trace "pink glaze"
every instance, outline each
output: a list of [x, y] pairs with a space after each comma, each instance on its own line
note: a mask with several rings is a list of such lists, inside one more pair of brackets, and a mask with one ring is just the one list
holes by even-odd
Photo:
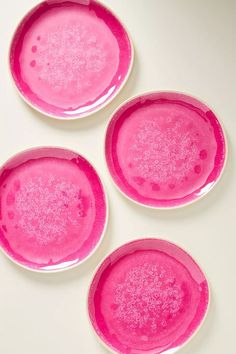
[[132, 62], [132, 50], [130, 41], [126, 32], [116, 17], [102, 5], [94, 1], [81, 2], [77, 1], [46, 1], [37, 6], [23, 19], [16, 32], [12, 42], [10, 54], [10, 66], [13, 77], [19, 91], [27, 101], [41, 111], [52, 116], [73, 118], [87, 115], [98, 109], [112, 98], [117, 92], [126, 79]]
[[87, 160], [74, 152], [58, 148], [37, 148], [20, 153], [8, 161], [2, 168], [0, 172], [0, 244], [3, 250], [15, 261], [29, 268], [40, 270], [59, 270], [79, 263], [87, 257], [99, 243], [105, 226], [106, 218], [106, 203], [104, 191], [100, 180], [96, 172]]
[[157, 239], [141, 239], [124, 245], [118, 249], [105, 259], [99, 268], [92, 282], [89, 293], [88, 302], [90, 320], [97, 334], [107, 346], [117, 353], [128, 354], [146, 354], [173, 353], [191, 338], [199, 327], [205, 317], [209, 301], [209, 291], [206, 278], [197, 264], [184, 250], [169, 242]]
[[183, 94], [166, 92], [148, 94], [136, 98], [126, 103], [115, 113], [108, 126], [106, 138], [106, 157], [109, 170], [116, 184], [127, 196], [144, 205], [155, 207], [176, 207], [193, 201], [208, 192], [214, 185], [221, 174], [225, 162], [226, 152], [225, 138], [219, 122], [213, 112], [206, 105], [191, 97]]

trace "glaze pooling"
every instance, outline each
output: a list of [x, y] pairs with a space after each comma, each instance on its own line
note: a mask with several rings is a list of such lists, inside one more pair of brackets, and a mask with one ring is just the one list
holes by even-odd
[[198, 101], [185, 95], [168, 93], [157, 93], [139, 97], [129, 102], [116, 112], [108, 127], [106, 141], [106, 156], [109, 169], [118, 186], [130, 197], [143, 204], [153, 206], [177, 206], [196, 199], [203, 189], [211, 188], [220, 174], [224, 164], [225, 154], [225, 144], [223, 132], [217, 119], [214, 115], [209, 118], [209, 109]]
[[[7, 246], [5, 250], [17, 261], [22, 261], [26, 266], [41, 269], [50, 264], [51, 268], [66, 259], [71, 262], [79, 262], [89, 254], [99, 241], [105, 224], [106, 206], [104, 193], [98, 177], [87, 161], [73, 153], [68, 153], [61, 149], [36, 149], [22, 154], [28, 156], [27, 161], [11, 169], [8, 176], [4, 179], [4, 171], [1, 175], [0, 195], [1, 199], [1, 225], [3, 232], [1, 240], [2, 247]], [[30, 159], [31, 154], [40, 154], [40, 150], [42, 153], [38, 158]], [[49, 156], [43, 157], [43, 151], [49, 151]], [[98, 203], [101, 210], [97, 211]], [[66, 156], [71, 154], [71, 160]]]
[[48, 3], [44, 2], [34, 9], [23, 21], [12, 43], [10, 60], [12, 72], [17, 85], [21, 92], [31, 103], [47, 113], [64, 117], [80, 116], [96, 109], [113, 96], [126, 78], [131, 62], [132, 53], [130, 41], [120, 22], [107, 9], [92, 0], [89, 5], [85, 6], [79, 3], [72, 2]]
[[164, 353], [171, 349], [180, 347], [195, 332], [205, 315], [208, 304], [208, 288], [206, 280], [196, 263], [185, 252], [174, 245], [165, 241], [152, 239], [146, 239], [132, 242], [123, 246], [112, 254], [102, 263], [93, 280], [89, 295], [89, 310], [90, 318], [95, 330], [105, 343], [118, 353], [141, 354], [154, 354]]

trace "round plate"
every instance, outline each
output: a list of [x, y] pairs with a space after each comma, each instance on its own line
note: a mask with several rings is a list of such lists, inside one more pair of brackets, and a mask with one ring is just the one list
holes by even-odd
[[39, 271], [57, 271], [67, 269], [79, 264], [95, 251], [101, 240], [105, 229], [107, 216], [107, 206], [105, 193], [100, 179], [91, 164], [84, 158], [76, 153], [69, 150], [58, 148], [44, 148], [32, 149], [19, 153], [5, 163], [0, 172], [0, 245], [3, 251], [15, 262], [29, 269]]
[[130, 72], [133, 60], [133, 51], [130, 39], [122, 24], [105, 6], [93, 0], [89, 1], [73, 1], [49, 0], [41, 3], [32, 9], [23, 19], [15, 32], [10, 49], [10, 69], [16, 85], [22, 97], [32, 106], [41, 112], [52, 117], [68, 119], [78, 118], [86, 116], [97, 111], [110, 102], [122, 87], [127, 79]]
[[105, 151], [108, 167], [112, 177], [118, 187], [126, 196], [140, 204], [151, 207], [160, 208], [170, 208], [182, 206], [198, 199], [204, 195], [215, 185], [221, 174], [226, 160], [226, 143], [222, 128], [217, 118], [210, 108], [196, 99], [184, 94], [172, 92], [156, 92], [142, 95], [127, 102], [115, 112], [107, 128]]
[[116, 250], [104, 260], [98, 269], [90, 287], [88, 299], [88, 308], [90, 320], [96, 333], [106, 347], [115, 353], [128, 354], [146, 354], [175, 353], [192, 337], [206, 316], [209, 302], [209, 290], [207, 281], [202, 271], [196, 263], [184, 250], [169, 242], [157, 239], [140, 239], [124, 245]]

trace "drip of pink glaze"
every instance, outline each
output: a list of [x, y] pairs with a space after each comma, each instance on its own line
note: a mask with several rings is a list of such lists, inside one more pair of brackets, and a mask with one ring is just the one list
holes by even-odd
[[104, 192], [101, 182], [96, 172], [87, 160], [73, 152], [66, 150], [54, 148], [40, 148], [23, 152], [14, 157], [5, 164], [0, 173], [0, 200], [1, 210], [0, 225], [2, 229], [0, 237], [0, 245], [7, 254], [17, 262], [29, 268], [41, 270], [56, 270], [65, 268], [70, 265], [79, 263], [92, 252], [100, 240], [105, 226], [106, 214], [106, 204]]
[[218, 120], [208, 107], [192, 97], [181, 94], [164, 92], [149, 94], [133, 99], [120, 108], [113, 117], [108, 127], [106, 138], [106, 159], [111, 174], [118, 187], [129, 197], [142, 204], [157, 207], [175, 207], [191, 202], [206, 193], [215, 184], [221, 173], [224, 166], [226, 151], [224, 134]]
[[96, 274], [90, 287], [88, 305], [90, 320], [96, 332], [106, 345], [118, 353], [127, 354], [157, 354], [171, 352], [184, 345], [199, 327], [205, 316], [209, 301], [209, 292], [206, 278], [197, 264], [187, 253], [172, 243], [156, 239], [144, 239], [129, 243], [121, 247], [105, 259]]
[[91, 113], [103, 105], [115, 95], [128, 75], [132, 59], [132, 50], [129, 38], [124, 28], [115, 16], [102, 5], [94, 1], [83, 3], [79, 1], [50, 1], [39, 4], [23, 19], [17, 30], [12, 42], [10, 54], [10, 65], [12, 74], [18, 89], [28, 102], [43, 112], [58, 117], [66, 117], [70, 118], [83, 116]]

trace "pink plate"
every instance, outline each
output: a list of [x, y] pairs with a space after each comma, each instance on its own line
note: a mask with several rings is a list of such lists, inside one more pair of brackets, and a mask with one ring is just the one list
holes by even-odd
[[90, 287], [88, 299], [88, 308], [90, 320], [97, 335], [112, 352], [123, 354], [146, 354], [175, 353], [191, 338], [203, 322], [207, 312], [209, 301], [209, 290], [207, 281], [202, 271], [193, 259], [184, 250], [169, 242], [155, 238], [137, 240], [124, 245], [116, 250], [104, 260], [98, 269]]
[[221, 175], [226, 159], [226, 143], [222, 128], [216, 116], [207, 106], [196, 99], [181, 93], [167, 92], [156, 92], [137, 97], [127, 102], [114, 113], [107, 130], [105, 151], [108, 167], [112, 177], [116, 184], [123, 193], [131, 199], [143, 205], [158, 208], [169, 208], [182, 206], [198, 199], [204, 195], [214, 186]]
[[16, 155], [6, 162], [0, 171], [0, 245], [3, 251], [15, 262], [27, 268], [38, 271], [57, 271], [67, 269], [79, 264], [95, 251], [101, 240], [106, 226], [107, 208], [105, 193], [100, 179], [91, 164], [84, 158], [76, 153], [69, 150], [58, 148], [47, 147], [27, 150]]
[[16, 85], [21, 95], [28, 103], [41, 112], [52, 117], [66, 119], [72, 119], [86, 116], [100, 109], [111, 101], [125, 83], [131, 70], [133, 58], [133, 50], [129, 36], [121, 23], [106, 7], [94, 0], [73, 0], [69, 1], [57, 0], [49, 0], [41, 3], [35, 7], [23, 18], [14, 35], [10, 51], [10, 69]]

